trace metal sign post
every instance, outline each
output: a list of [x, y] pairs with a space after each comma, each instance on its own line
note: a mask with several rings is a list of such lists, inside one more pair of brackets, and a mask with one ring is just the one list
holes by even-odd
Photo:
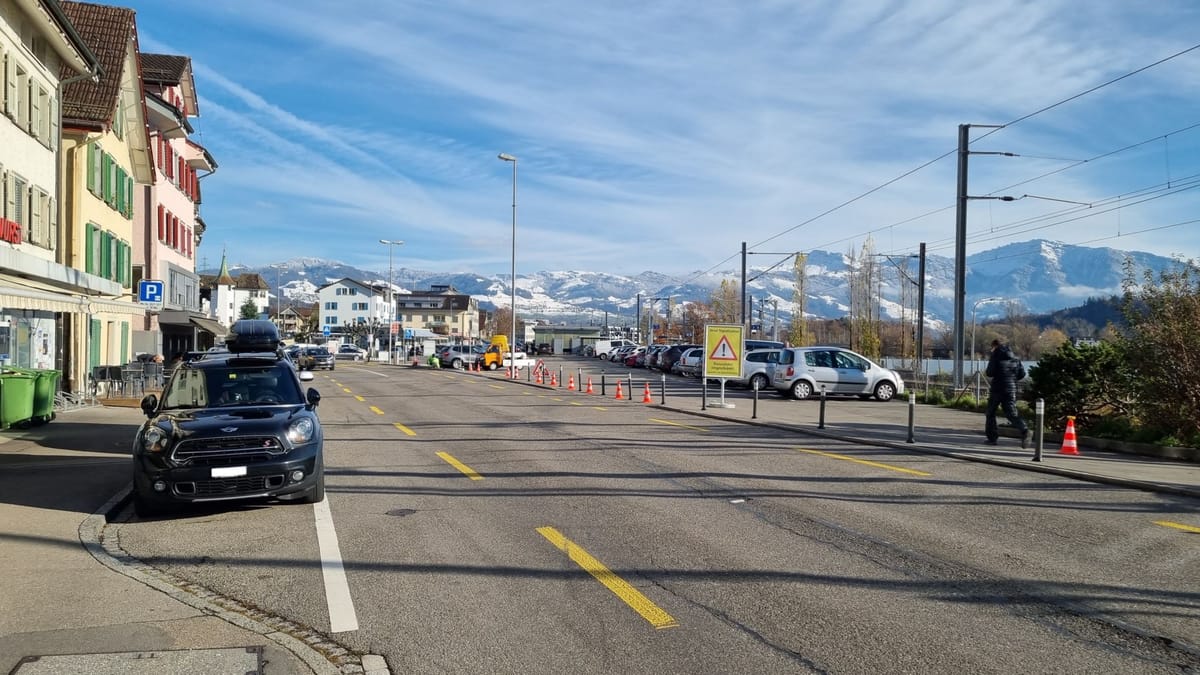
[[718, 408], [736, 408], [735, 403], [725, 401], [725, 386], [727, 378], [740, 378], [742, 374], [742, 357], [744, 353], [744, 326], [728, 324], [706, 324], [705, 329], [704, 359], [702, 376], [706, 382], [708, 378], [720, 379], [720, 401], [707, 401], [708, 406]]

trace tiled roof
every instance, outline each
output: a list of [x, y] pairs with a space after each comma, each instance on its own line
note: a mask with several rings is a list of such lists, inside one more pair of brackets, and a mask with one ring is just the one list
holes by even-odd
[[[136, 39], [134, 11], [129, 9], [81, 2], [63, 1], [61, 7], [83, 40], [95, 55], [104, 73], [99, 82], [94, 83], [88, 80], [77, 81], [67, 85], [64, 89], [62, 111], [64, 119], [110, 123], [117, 104], [127, 45]], [[64, 67], [63, 78], [69, 77], [74, 72]]]
[[171, 85], [179, 85], [190, 62], [190, 57], [184, 56], [157, 54], [150, 54], [142, 53], [141, 58], [143, 80], [149, 82]]
[[242, 273], [237, 277], [235, 287], [239, 289], [249, 289], [270, 290], [270, 287], [260, 274], [256, 273]]

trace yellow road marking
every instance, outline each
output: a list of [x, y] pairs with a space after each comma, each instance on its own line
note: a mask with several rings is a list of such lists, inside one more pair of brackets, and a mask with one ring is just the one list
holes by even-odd
[[503, 389], [503, 387], [499, 385], [491, 384], [487, 385], [492, 388], [499, 389]]
[[360, 402], [365, 402], [365, 398], [363, 396], [359, 395], [355, 395], [356, 400]]
[[796, 451], [835, 459], [848, 461], [860, 464], [909, 474], [919, 476], [931, 476], [932, 474], [926, 472], [894, 466], [882, 463], [859, 459], [843, 455], [815, 450], [800, 448], [795, 448]]
[[394, 426], [409, 436], [416, 436], [415, 432], [409, 428], [402, 424], [398, 423], [393, 423]]
[[565, 400], [559, 397], [549, 397], [554, 401], [558, 401], [560, 402]]
[[593, 406], [594, 409], [601, 411], [607, 411], [607, 408], [605, 407], [597, 406]]
[[382, 410], [375, 406], [370, 406], [370, 410], [374, 412], [379, 415], [384, 415], [384, 413]]
[[578, 406], [582, 406], [583, 404], [576, 402], [572, 401], [571, 403], [570, 401], [570, 405]]
[[482, 476], [452, 456], [448, 453], [439, 451], [436, 454], [442, 459], [453, 466], [472, 480], [483, 480]]
[[650, 421], [668, 425], [677, 426], [700, 431], [709, 432], [709, 429], [683, 424], [661, 419], [650, 418]]
[[1169, 521], [1155, 521], [1155, 524], [1161, 526], [1180, 530], [1185, 532], [1196, 533], [1200, 533], [1200, 527], [1186, 525]]
[[343, 390], [344, 392], [349, 394], [352, 393], [351, 389], [349, 388], [345, 388], [344, 386]]
[[676, 627], [678, 623], [674, 618], [629, 584], [576, 544], [566, 538], [553, 527], [537, 527], [538, 532], [555, 546], [566, 553], [570, 559], [590, 574], [633, 609], [657, 629]]

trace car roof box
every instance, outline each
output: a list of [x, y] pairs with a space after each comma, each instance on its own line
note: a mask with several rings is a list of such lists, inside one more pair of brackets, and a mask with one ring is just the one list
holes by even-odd
[[235, 322], [226, 340], [226, 346], [232, 353], [265, 352], [274, 352], [279, 348], [280, 341], [277, 328], [273, 322], [266, 320], [258, 320], [244, 319]]

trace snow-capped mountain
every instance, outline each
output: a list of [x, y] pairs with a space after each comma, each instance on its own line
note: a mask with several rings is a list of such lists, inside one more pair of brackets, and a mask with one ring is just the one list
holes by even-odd
[[[1156, 273], [1178, 263], [1172, 259], [1147, 253], [1085, 247], [1044, 240], [1009, 244], [967, 257], [967, 312], [982, 298], [1000, 298], [1018, 303], [1023, 312], [1037, 314], [1080, 305], [1090, 297], [1105, 297], [1120, 293], [1124, 261], [1129, 257], [1138, 270], [1150, 269]], [[517, 275], [517, 306], [522, 315], [558, 322], [602, 321], [607, 311], [610, 323], [622, 317], [632, 320], [640, 293], [644, 307], [649, 298], [675, 296], [677, 304], [694, 301], [708, 302], [723, 279], [739, 286], [742, 272], [740, 268], [675, 276], [649, 271], [630, 276], [593, 272], [553, 271]], [[365, 271], [341, 263], [314, 258], [301, 258], [258, 268], [230, 265], [231, 272], [258, 272], [273, 287], [280, 285], [285, 302], [313, 303], [319, 286], [346, 277], [368, 283], [387, 284], [387, 272]], [[806, 315], [828, 319], [844, 316], [849, 312], [849, 263], [844, 253], [815, 251], [808, 254], [806, 265]], [[477, 298], [483, 308], [509, 305], [510, 291], [507, 275], [490, 277], [471, 273], [436, 273], [400, 267], [392, 273], [398, 293], [444, 283]], [[768, 271], [752, 268], [746, 272], [755, 315], [761, 305], [773, 316], [777, 306], [781, 322], [789, 319], [793, 311], [793, 273], [790, 263]], [[925, 312], [929, 324], [950, 323], [953, 317], [954, 258], [929, 254], [926, 261]], [[879, 258], [881, 307], [884, 314], [893, 318], [914, 313], [916, 291], [910, 288], [901, 307], [901, 290], [908, 282], [893, 263], [904, 262], [901, 258]], [[1003, 315], [1005, 303], [990, 303], [977, 306], [979, 318]], [[908, 260], [907, 275], [917, 278], [917, 260]], [[665, 302], [658, 302], [658, 311], [665, 311]]]

